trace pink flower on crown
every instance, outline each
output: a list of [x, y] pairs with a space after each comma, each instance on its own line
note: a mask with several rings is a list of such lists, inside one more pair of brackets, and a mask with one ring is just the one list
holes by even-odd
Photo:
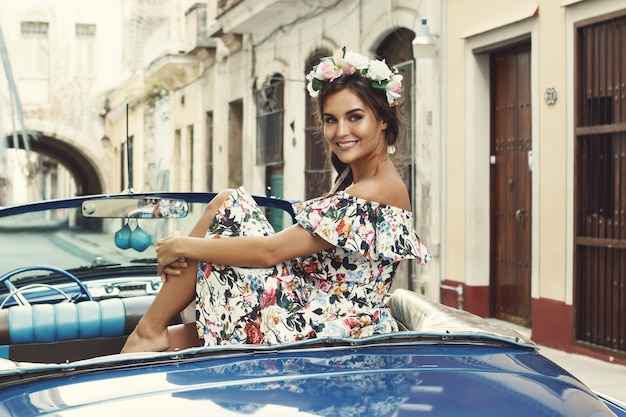
[[344, 60], [349, 63], [353, 68], [352, 72], [348, 72], [352, 75], [355, 71], [361, 73], [368, 68], [369, 62], [370, 60], [366, 57], [360, 54], [350, 51], [346, 51]]
[[332, 61], [322, 61], [317, 67], [315, 71], [315, 78], [323, 81], [327, 80], [331, 82], [345, 73], [342, 68], [337, 65]]
[[394, 105], [396, 100], [398, 100], [401, 96], [401, 90], [402, 86], [401, 82], [404, 77], [400, 74], [394, 74], [389, 81], [385, 87], [386, 97], [387, 95], [387, 100], [390, 105]]
[[[342, 74], [344, 73], [349, 75], [354, 74], [355, 70], [354, 66], [351, 62], [347, 61], [344, 57], [345, 53], [344, 49], [339, 49], [333, 54], [332, 61], [336, 67], [342, 70]], [[338, 77], [335, 77], [329, 80], [331, 82]]]

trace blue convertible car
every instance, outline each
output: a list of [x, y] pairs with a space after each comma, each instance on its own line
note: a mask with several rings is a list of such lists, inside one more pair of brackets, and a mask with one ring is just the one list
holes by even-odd
[[[593, 392], [575, 377], [540, 354], [534, 344], [508, 328], [492, 324], [476, 316], [432, 302], [408, 290], [395, 290], [388, 301], [402, 331], [360, 339], [316, 339], [278, 346], [247, 345], [190, 349], [168, 353], [118, 354], [123, 343], [160, 288], [152, 243], [174, 230], [188, 230], [213, 193], [136, 193], [132, 194], [89, 196], [0, 208], [0, 416], [212, 415], [219, 416], [524, 416], [626, 416], [626, 406]], [[255, 196], [277, 226], [290, 221], [291, 207], [287, 201]]]

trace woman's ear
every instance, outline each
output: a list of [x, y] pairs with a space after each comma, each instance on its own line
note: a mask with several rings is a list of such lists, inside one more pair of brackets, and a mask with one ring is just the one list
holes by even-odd
[[381, 121], [381, 130], [386, 130], [387, 126], [388, 128], [388, 124], [385, 120]]

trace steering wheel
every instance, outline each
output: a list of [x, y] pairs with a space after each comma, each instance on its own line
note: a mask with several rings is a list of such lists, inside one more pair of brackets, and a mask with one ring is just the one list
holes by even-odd
[[42, 287], [48, 289], [52, 289], [63, 295], [65, 299], [64, 302], [68, 302], [73, 299], [61, 290], [47, 284], [32, 284], [17, 288], [10, 280], [10, 278], [21, 273], [31, 271], [48, 271], [55, 272], [66, 277], [77, 284], [82, 294], [84, 294], [89, 301], [93, 301], [93, 298], [84, 284], [74, 275], [64, 270], [54, 267], [40, 265], [42, 266], [29, 266], [15, 269], [1, 276], [0, 277], [0, 281], [9, 291], [8, 295], [0, 305], [2, 309], [7, 300], [14, 298], [19, 305], [30, 305], [27, 299], [21, 294], [24, 290], [31, 289], [35, 287]]

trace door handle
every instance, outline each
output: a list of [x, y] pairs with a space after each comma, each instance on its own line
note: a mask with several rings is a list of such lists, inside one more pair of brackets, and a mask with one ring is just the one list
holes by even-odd
[[525, 226], [526, 221], [527, 217], [527, 214], [525, 210], [523, 209], [517, 209], [515, 213], [515, 217], [518, 223], [523, 229]]

